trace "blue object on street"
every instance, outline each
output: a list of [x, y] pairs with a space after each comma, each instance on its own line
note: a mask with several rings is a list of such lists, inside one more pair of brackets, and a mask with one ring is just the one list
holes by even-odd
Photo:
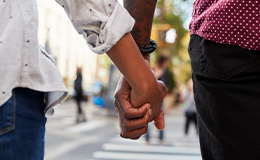
[[93, 103], [98, 106], [103, 107], [104, 107], [104, 101], [101, 97], [95, 96], [93, 98]]

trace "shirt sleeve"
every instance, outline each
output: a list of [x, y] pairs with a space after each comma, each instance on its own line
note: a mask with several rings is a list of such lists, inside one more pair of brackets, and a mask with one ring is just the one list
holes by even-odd
[[102, 54], [110, 50], [110, 48], [114, 46], [124, 35], [132, 30], [135, 23], [135, 21], [125, 9], [121, 6], [117, 0], [56, 0], [64, 9], [77, 32], [82, 35], [86, 40], [88, 45], [92, 51], [98, 54]]

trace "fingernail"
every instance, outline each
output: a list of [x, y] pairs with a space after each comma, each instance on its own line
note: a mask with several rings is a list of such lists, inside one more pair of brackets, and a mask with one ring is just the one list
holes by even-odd
[[152, 114], [152, 109], [150, 107], [148, 111], [149, 115], [150, 117]]
[[146, 106], [147, 110], [152, 106], [148, 105]]

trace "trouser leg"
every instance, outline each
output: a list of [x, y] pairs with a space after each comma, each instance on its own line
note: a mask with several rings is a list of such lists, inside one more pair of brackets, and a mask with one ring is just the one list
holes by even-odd
[[81, 115], [82, 113], [81, 100], [82, 99], [77, 98], [79, 99], [76, 99], [77, 106], [78, 110], [78, 115]]
[[163, 141], [164, 137], [164, 131], [162, 130], [160, 131], [159, 132], [159, 137], [160, 141]]
[[194, 121], [195, 128], [197, 133], [198, 133], [197, 124], [197, 116], [195, 112], [194, 112], [191, 117], [192, 121], [193, 123]]
[[149, 124], [148, 127], [147, 132], [145, 136], [147, 142], [149, 142], [150, 138], [150, 133]]
[[186, 117], [185, 128], [185, 133], [187, 136], [188, 133], [190, 121], [190, 117], [186, 112], [185, 117]]
[[259, 139], [260, 131], [260, 97], [259, 99], [260, 91], [260, 52], [247, 50], [236, 46], [220, 44], [206, 40], [198, 36], [191, 36], [189, 51], [191, 62], [193, 75], [194, 89], [194, 96], [196, 104], [198, 118], [198, 122], [201, 150], [203, 159], [208, 160], [259, 160], [260, 154], [260, 137]]
[[[13, 94], [11, 99], [7, 101], [4, 105], [0, 107], [1, 120], [6, 119], [5, 123], [8, 123], [8, 120], [14, 120], [14, 129], [1, 135], [0, 136], [0, 159], [7, 160], [44, 160], [44, 149], [45, 139], [44, 141], [46, 119], [44, 113], [45, 104], [44, 101], [44, 93], [35, 91], [28, 89], [22, 88], [18, 88], [13, 90]], [[0, 123], [0, 128], [2, 124], [4, 123]]]

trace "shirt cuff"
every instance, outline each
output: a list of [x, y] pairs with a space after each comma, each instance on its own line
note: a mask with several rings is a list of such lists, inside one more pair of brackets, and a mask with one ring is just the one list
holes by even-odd
[[132, 31], [133, 27], [134, 27], [135, 21], [130, 15], [127, 10], [120, 5], [119, 2], [117, 2], [111, 15], [103, 28], [102, 29], [102, 24], [101, 26], [99, 34], [93, 34], [89, 35], [85, 30], [83, 33], [83, 35], [86, 40], [88, 44], [88, 45], [92, 51], [98, 54], [102, 54], [105, 53], [111, 49], [125, 34], [131, 31]]

